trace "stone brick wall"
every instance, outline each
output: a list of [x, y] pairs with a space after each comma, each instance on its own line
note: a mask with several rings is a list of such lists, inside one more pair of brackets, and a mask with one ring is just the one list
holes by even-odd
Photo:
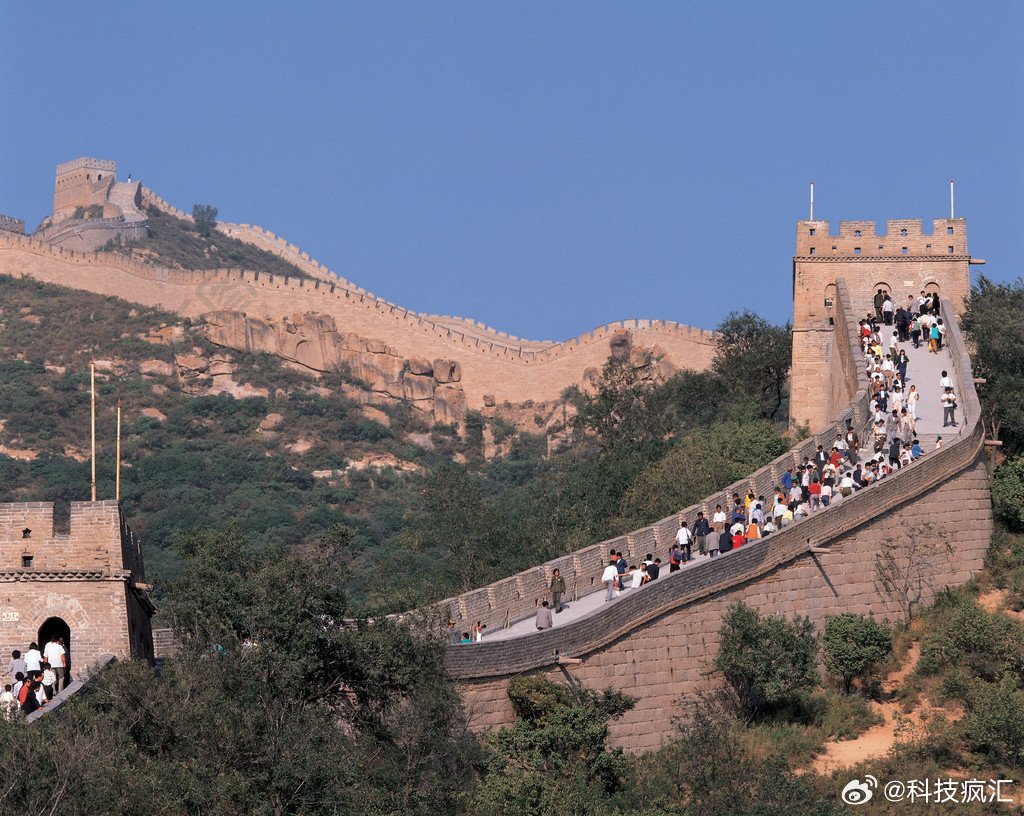
[[38, 637], [40, 626], [50, 618], [60, 618], [70, 627], [70, 649], [72, 665], [83, 668], [103, 654], [152, 658], [153, 649], [149, 620], [153, 609], [143, 590], [135, 585], [143, 578], [139, 543], [122, 519], [115, 501], [71, 502], [70, 525], [55, 524], [53, 503], [22, 503], [0, 504], [0, 654], [7, 655], [15, 648], [23, 650]]
[[25, 230], [25, 225], [23, 220], [6, 215], [0, 214], [0, 231], [10, 232], [20, 234], [24, 234]]
[[63, 248], [79, 252], [94, 252], [112, 240], [130, 243], [145, 239], [149, 234], [148, 223], [144, 221], [127, 222], [122, 215], [110, 218], [82, 219], [67, 219], [34, 234], [33, 238], [44, 241], [51, 246]]
[[630, 332], [634, 345], [653, 348], [678, 368], [705, 369], [714, 355], [714, 334], [669, 321], [634, 320], [608, 324], [573, 339], [539, 349], [488, 341], [430, 320], [387, 301], [320, 280], [291, 279], [239, 270], [187, 272], [143, 265], [118, 255], [74, 252], [8, 233], [0, 233], [0, 274], [21, 275], [167, 309], [195, 319], [215, 311], [239, 311], [251, 316], [275, 321], [310, 312], [331, 315], [340, 331], [384, 342], [405, 358], [450, 359], [460, 364], [468, 407], [483, 408], [485, 394], [497, 402], [554, 401], [568, 385], [581, 382], [587, 369], [600, 368], [609, 356], [609, 341], [624, 330]]
[[908, 295], [917, 296], [921, 290], [938, 291], [942, 299], [949, 302], [958, 316], [970, 289], [970, 262], [965, 219], [934, 219], [931, 234], [924, 233], [921, 220], [888, 220], [885, 234], [878, 235], [874, 221], [841, 221], [839, 235], [832, 236], [828, 221], [798, 221], [794, 262], [794, 295], [793, 358], [791, 381], [792, 420], [795, 426], [807, 422], [813, 433], [834, 420], [835, 411], [842, 408], [840, 384], [831, 382], [832, 375], [843, 370], [835, 364], [831, 321], [835, 321], [834, 292], [838, 278], [846, 280], [855, 317], [873, 311], [872, 298], [879, 286], [888, 289], [898, 306], [906, 302]]
[[[56, 169], [54, 200], [54, 220], [58, 221], [69, 217], [78, 206], [85, 207], [96, 204], [103, 205], [107, 203], [109, 189], [116, 179], [116, 163], [109, 160], [89, 158], [80, 158], [75, 160], [59, 164]], [[116, 215], [116, 212], [107, 212], [105, 207], [104, 215]]]
[[[957, 389], [961, 397], [966, 426], [961, 435], [942, 449], [830, 508], [765, 539], [689, 570], [670, 575], [586, 617], [554, 629], [514, 639], [448, 648], [445, 660], [450, 673], [457, 680], [472, 727], [482, 730], [512, 723], [514, 717], [506, 694], [509, 678], [521, 673], [540, 672], [559, 682], [567, 675], [593, 688], [611, 686], [640, 698], [638, 706], [612, 727], [611, 743], [632, 750], [651, 749], [671, 736], [671, 717], [686, 714], [680, 699], [718, 682], [709, 672], [718, 646], [720, 621], [731, 604], [742, 600], [766, 614], [808, 615], [820, 628], [827, 614], [850, 611], [892, 620], [901, 614], [899, 602], [878, 580], [876, 565], [881, 546], [887, 542], [905, 542], [909, 533], [926, 535], [928, 530], [952, 543], [955, 555], [938, 559], [923, 571], [920, 604], [927, 604], [939, 589], [964, 583], [982, 567], [992, 528], [988, 475], [982, 452], [983, 432], [967, 349], [950, 304], [943, 304]], [[644, 532], [638, 550], [664, 549], [666, 541], [655, 528], [625, 537], [627, 542]], [[477, 592], [482, 604], [497, 596], [497, 584]], [[562, 658], [577, 658], [578, 664], [558, 665]], [[845, 284], [839, 280], [838, 296], [845, 299]], [[824, 554], [811, 549], [828, 546]], [[601, 565], [594, 563], [595, 581]]]
[[439, 602], [432, 610], [432, 617], [441, 622], [454, 619], [461, 631], [479, 620], [493, 630], [533, 615], [546, 594], [553, 570], [557, 567], [565, 579], [569, 598], [575, 598], [600, 589], [600, 577], [610, 549], [622, 551], [630, 562], [648, 552], [668, 552], [681, 519], [691, 524], [700, 510], [709, 518], [717, 503], [729, 508], [733, 491], [742, 494], [752, 487], [757, 495], [770, 495], [786, 468], [797, 465], [813, 454], [818, 444], [830, 444], [835, 438], [835, 433], [845, 430], [848, 421], [864, 437], [869, 417], [867, 403], [868, 377], [862, 366], [856, 363], [859, 357], [856, 334], [858, 324], [845, 281], [840, 278], [837, 282], [836, 325], [844, 327], [845, 344], [839, 348], [835, 363], [844, 367], [843, 376], [837, 376], [834, 381], [843, 385], [842, 394], [847, 395], [843, 410], [837, 413], [834, 426], [801, 442], [781, 456], [744, 479], [695, 504], [640, 530], [595, 544], [492, 584]]

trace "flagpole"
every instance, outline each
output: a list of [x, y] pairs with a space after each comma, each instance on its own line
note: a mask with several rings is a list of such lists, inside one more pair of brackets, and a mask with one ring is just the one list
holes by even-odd
[[95, 365], [93, 361], [90, 366], [91, 376], [91, 501], [96, 502], [96, 440], [95, 417], [96, 400], [95, 383]]
[[116, 450], [116, 469], [115, 492], [115, 498], [119, 503], [120, 495], [121, 455], [121, 401], [118, 399], [117, 414], [117, 427]]

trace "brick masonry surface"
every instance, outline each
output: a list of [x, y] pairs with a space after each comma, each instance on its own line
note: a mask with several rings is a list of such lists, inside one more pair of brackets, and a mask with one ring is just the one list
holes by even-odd
[[150, 617], [152, 606], [138, 585], [143, 579], [140, 544], [122, 520], [116, 501], [72, 502], [67, 518], [55, 521], [52, 502], [0, 504], [0, 653], [4, 658], [3, 669], [13, 648], [25, 651], [30, 642], [38, 640], [40, 627], [51, 618], [60, 618], [70, 629], [69, 653], [72, 672], [83, 670], [104, 654], [152, 658], [153, 650]]

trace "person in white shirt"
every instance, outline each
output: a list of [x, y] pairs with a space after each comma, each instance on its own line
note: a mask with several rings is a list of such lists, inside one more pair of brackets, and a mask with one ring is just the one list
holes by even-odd
[[688, 563], [692, 558], [692, 535], [685, 521], [680, 521], [680, 527], [675, 537], [676, 542], [685, 553], [685, 559]]
[[713, 515], [712, 520], [713, 528], [715, 533], [719, 534], [724, 531], [726, 524], [726, 515], [721, 505], [716, 505], [716, 509]]
[[634, 566], [631, 566], [629, 570], [630, 582], [628, 586], [631, 589], [636, 589], [640, 587], [643, 581], [643, 573]]
[[956, 426], [955, 415], [955, 409], [957, 405], [956, 396], [951, 386], [945, 388], [944, 392], [940, 397], [940, 402], [943, 408], [943, 427], [952, 426]]
[[56, 635], [54, 635], [44, 648], [43, 653], [44, 658], [50, 665], [55, 674], [56, 678], [54, 685], [54, 693], [61, 691], [65, 686], [66, 653], [64, 647], [60, 644]]
[[615, 588], [619, 575], [618, 570], [613, 560], [606, 566], [602, 575], [602, 580], [606, 587], [606, 602], [614, 599]]
[[24, 657], [26, 666], [27, 676], [33, 676], [34, 673], [41, 671], [42, 655], [36, 642], [32, 642], [28, 651]]
[[56, 674], [48, 662], [44, 662], [44, 667], [42, 675], [42, 687], [47, 701], [51, 700], [55, 693], [54, 685], [56, 681]]
[[939, 384], [940, 388], [944, 390], [948, 388], [951, 389], [955, 386], [952, 380], [949, 376], [947, 371], [943, 370], [941, 374], [941, 378]]
[[917, 404], [920, 398], [920, 394], [917, 390], [915, 385], [911, 385], [906, 398], [906, 406], [911, 416], [912, 420], [916, 422], [917, 418], [916, 409], [917, 411]]

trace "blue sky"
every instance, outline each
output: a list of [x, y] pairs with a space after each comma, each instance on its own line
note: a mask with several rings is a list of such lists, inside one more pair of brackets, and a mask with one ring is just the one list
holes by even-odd
[[816, 216], [832, 220], [944, 217], [948, 211], [948, 178], [957, 179], [957, 214], [968, 217], [970, 251], [987, 260], [986, 275], [1009, 280], [1024, 272], [1024, 111], [1024, 2], [861, 2], [856, 4], [723, 2], [317, 3], [104, 3], [7, 3], [0, 33], [0, 67], [5, 87], [0, 126], [0, 211], [36, 224], [51, 209], [53, 165], [83, 155], [106, 157], [181, 208], [212, 202], [225, 220], [260, 224], [286, 237], [358, 285], [415, 310], [468, 316], [527, 338], [560, 340], [611, 320], [636, 317], [665, 318], [711, 329], [732, 309], [752, 308], [778, 323], [789, 318], [795, 219], [807, 217], [808, 181], [816, 179]]

